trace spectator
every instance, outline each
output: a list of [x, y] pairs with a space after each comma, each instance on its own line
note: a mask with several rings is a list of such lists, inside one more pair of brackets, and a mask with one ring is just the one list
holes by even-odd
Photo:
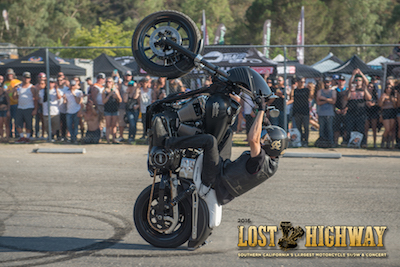
[[[18, 107], [16, 117], [17, 130], [20, 135], [20, 139], [17, 140], [16, 143], [29, 143], [31, 137], [32, 121], [33, 116], [35, 116], [37, 112], [37, 98], [36, 91], [32, 83], [30, 83], [31, 79], [31, 74], [28, 72], [24, 72], [22, 84], [14, 87], [13, 97], [18, 99]], [[26, 137], [25, 139], [22, 129], [25, 122], [25, 127]]]
[[104, 73], [99, 73], [97, 76], [97, 80], [92, 89], [92, 97], [91, 97], [93, 102], [96, 106], [96, 109], [99, 114], [100, 118], [100, 129], [103, 135], [105, 135], [105, 128], [103, 128], [105, 123], [104, 118], [104, 105], [102, 101], [102, 94], [104, 89], [106, 77]]
[[275, 94], [278, 98], [274, 99], [274, 101], [270, 104], [273, 105], [277, 109], [280, 111], [279, 116], [276, 118], [271, 118], [271, 122], [273, 125], [277, 125], [282, 128], [285, 129], [284, 124], [284, 115], [285, 117], [284, 108], [284, 103], [285, 99], [284, 92], [285, 88], [284, 87], [284, 79], [282, 76], [278, 76], [277, 79], [277, 84], [273, 87], [271, 89]]
[[43, 107], [44, 126], [47, 133], [50, 137], [48, 121], [50, 119], [48, 118], [49, 114], [48, 103], [50, 103], [51, 131], [52, 129], [51, 136], [53, 139], [56, 134], [60, 129], [60, 117], [59, 104], [63, 95], [62, 91], [56, 87], [56, 81], [53, 77], [48, 80], [50, 85], [49, 94], [47, 92], [46, 80], [40, 80], [38, 84], [39, 88], [39, 102], [42, 103]]
[[70, 134], [71, 138], [68, 141], [75, 144], [77, 143], [77, 138], [79, 121], [78, 114], [81, 108], [82, 98], [83, 94], [82, 91], [78, 90], [79, 86], [76, 82], [75, 80], [71, 80], [70, 85], [70, 90], [65, 93], [64, 98], [64, 103], [66, 103], [67, 108], [67, 112], [66, 117], [68, 130]]
[[[60, 132], [61, 130], [60, 136], [60, 140], [62, 141], [66, 141], [67, 139], [67, 104], [63, 100], [59, 102], [60, 122]], [[56, 87], [57, 89], [61, 90], [62, 94], [62, 96], [65, 96], [69, 90], [69, 88], [66, 84], [63, 75], [60, 75], [60, 72], [58, 76], [57, 74]]]
[[[6, 93], [1, 84], [0, 85], [0, 142], [2, 142], [3, 141], [4, 131], [6, 127], [7, 121], [7, 117], [10, 116], [10, 103], [8, 94]], [[6, 130], [5, 138], [5, 142], [8, 142], [9, 140], [9, 136]]]
[[70, 83], [66, 77], [65, 76], [63, 72], [58, 72], [57, 77], [57, 78], [61, 80], [63, 86], [65, 86], [69, 88], [70, 88]]
[[324, 77], [324, 89], [317, 91], [317, 99], [316, 97], [318, 107], [317, 110], [318, 115], [318, 119], [320, 127], [319, 129], [320, 137], [328, 141], [328, 145], [333, 145], [333, 124], [334, 110], [334, 106], [336, 102], [336, 91], [331, 89], [331, 85], [332, 79], [331, 77]]
[[[119, 134], [119, 138], [116, 140], [119, 142], [123, 142], [124, 140], [123, 134], [124, 130], [127, 125], [125, 122], [124, 118], [126, 114], [125, 102], [123, 100], [119, 105], [118, 116]], [[119, 84], [119, 91], [121, 98], [122, 100], [126, 94], [128, 89], [128, 85], [132, 80], [132, 73], [131, 71], [127, 71], [124, 76], [123, 82]]]
[[[366, 113], [365, 109], [366, 105], [366, 101], [371, 101], [371, 96], [367, 88], [369, 81], [361, 71], [361, 70], [357, 68], [353, 72], [348, 84], [353, 84], [353, 81], [355, 81], [355, 85], [351, 89], [347, 91], [347, 95], [345, 95], [345, 101], [347, 101], [346, 127], [346, 130], [349, 135], [352, 131], [356, 131], [360, 133], [364, 133], [365, 122], [366, 118]], [[361, 146], [366, 144], [366, 138], [362, 138]]]
[[[3, 87], [4, 89], [8, 95], [10, 102], [10, 116], [7, 117], [6, 130], [7, 135], [11, 138], [13, 137], [18, 138], [19, 136], [17, 129], [16, 120], [16, 114], [18, 106], [18, 98], [14, 98], [13, 95], [13, 90], [15, 86], [21, 82], [20, 80], [16, 79], [16, 77], [15, 73], [12, 68], [8, 68], [5, 77], [5, 82], [4, 80]], [[13, 129], [14, 131], [14, 136], [13, 133]]]
[[380, 108], [378, 104], [378, 93], [376, 88], [372, 82], [368, 84], [368, 90], [371, 96], [371, 100], [366, 103], [366, 112], [367, 118], [365, 122], [365, 133], [366, 145], [368, 142], [368, 134], [369, 128], [372, 128], [373, 134], [373, 145], [376, 149], [377, 126], [380, 114]]
[[292, 120], [293, 110], [293, 104], [294, 100], [293, 98], [294, 90], [298, 87], [299, 81], [300, 83], [301, 78], [297, 77], [293, 77], [291, 81], [291, 86], [287, 88], [286, 93], [287, 93], [286, 112], [287, 119], [288, 125], [288, 129], [290, 128], [289, 123], [291, 121], [292, 121], [292, 125], [291, 128], [296, 128], [296, 124], [294, 120]]
[[153, 88], [152, 99], [157, 100], [158, 100], [162, 99], [166, 97], [166, 77], [159, 77], [156, 82], [154, 87]]
[[[307, 85], [307, 87], [310, 91], [310, 97], [311, 101], [309, 101], [310, 103], [310, 115], [309, 124], [311, 125], [310, 129], [313, 130], [318, 131], [319, 129], [318, 117], [317, 110], [317, 106], [316, 97], [317, 99], [316, 85], [313, 83], [309, 82]], [[323, 88], [323, 84], [321, 81], [318, 83], [322, 83], [322, 87], [321, 85], [320, 88], [321, 90]]]
[[106, 85], [103, 91], [102, 96], [102, 101], [104, 105], [104, 114], [106, 122], [106, 139], [109, 145], [110, 141], [109, 137], [111, 131], [112, 134], [112, 143], [117, 144], [116, 137], [116, 129], [118, 118], [118, 114], [119, 104], [122, 100], [119, 91], [115, 86], [114, 81], [112, 77], [108, 77], [106, 80]]
[[397, 104], [397, 101], [394, 88], [390, 83], [387, 83], [385, 89], [380, 98], [378, 103], [382, 110], [383, 124], [385, 130], [382, 137], [381, 147], [393, 148], [393, 142], [395, 137], [394, 132], [395, 121], [397, 113], [395, 108]]
[[86, 105], [86, 110], [83, 115], [84, 119], [85, 120], [87, 125], [87, 129], [85, 137], [81, 139], [81, 143], [86, 144], [98, 144], [101, 136], [100, 127], [100, 120], [99, 115], [92, 100], [88, 98], [88, 101]]
[[137, 127], [136, 127], [139, 116], [140, 108], [140, 90], [137, 86], [137, 84], [133, 81], [128, 82], [128, 87], [127, 92], [124, 96], [124, 102], [125, 102], [127, 118], [129, 122], [129, 129], [128, 142], [131, 144], [135, 144], [135, 142]]
[[296, 124], [296, 128], [300, 131], [301, 135], [301, 142], [303, 147], [308, 147], [309, 129], [309, 106], [310, 90], [305, 87], [305, 78], [301, 77], [298, 77], [297, 82], [298, 85], [296, 89], [292, 91], [293, 107], [293, 118]]
[[[43, 109], [42, 102], [41, 104], [39, 100], [38, 103], [38, 109], [37, 113], [35, 117], [35, 129], [34, 133], [36, 138], [39, 139], [44, 139], [44, 132], [47, 130], [45, 130], [43, 113]], [[38, 96], [40, 89], [41, 91], [41, 87], [40, 85], [41, 81], [47, 82], [46, 74], [42, 72], [40, 74], [39, 72], [37, 79], [37, 83], [35, 86], [36, 93]], [[39, 135], [40, 123], [41, 124], [42, 132], [40, 137]]]
[[3, 86], [4, 80], [4, 76], [0, 75], [0, 86]]
[[345, 85], [346, 83], [345, 77], [342, 74], [337, 81], [337, 87], [335, 88], [337, 96], [335, 106], [335, 115], [333, 120], [334, 140], [334, 145], [338, 147], [338, 140], [341, 135], [343, 140], [342, 139], [343, 144], [348, 143], [349, 135], [346, 131], [346, 115], [348, 109], [346, 99], [346, 95], [348, 94], [348, 90]]
[[[94, 85], [91, 77], [87, 77], [86, 80], [86, 84], [87, 82], [88, 87], [86, 91], [87, 95], [88, 95], [88, 99], [93, 99], [91, 98], [92, 90]], [[93, 100], [92, 101], [93, 103]]]
[[140, 84], [140, 110], [142, 114], [143, 134], [143, 136], [139, 139], [146, 139], [146, 134], [147, 136], [146, 129], [146, 112], [147, 106], [148, 106], [153, 102], [154, 102], [152, 98], [152, 89], [150, 88], [151, 82], [146, 76], [145, 78], [141, 79]]

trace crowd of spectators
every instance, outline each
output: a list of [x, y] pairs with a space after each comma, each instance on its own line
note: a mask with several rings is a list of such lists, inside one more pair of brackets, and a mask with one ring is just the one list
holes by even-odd
[[[289, 87], [284, 88], [283, 77], [279, 76], [274, 79], [269, 76], [265, 79], [278, 97], [273, 103], [284, 115], [283, 101], [286, 101], [287, 128], [296, 128], [301, 134], [301, 146], [308, 146], [310, 130], [319, 130], [319, 137], [316, 143], [322, 147], [353, 146], [351, 133], [361, 133], [360, 147], [367, 148], [369, 129], [372, 129], [373, 148], [377, 148], [377, 131], [383, 130], [382, 138], [380, 146], [384, 148], [399, 148], [400, 138], [400, 82], [389, 76], [385, 84], [380, 83], [379, 77], [373, 77], [369, 80], [359, 69], [355, 69], [347, 81], [344, 75], [327, 76], [322, 79], [317, 79], [315, 83], [310, 82], [306, 85], [306, 78], [297, 76], [291, 79]], [[283, 119], [269, 118], [272, 124], [284, 127]], [[286, 89], [286, 100], [282, 93]], [[342, 137], [342, 141], [339, 145], [339, 137]]]
[[[121, 78], [116, 69], [110, 78], [103, 73], [98, 73], [95, 82], [90, 78], [86, 79], [86, 87], [79, 77], [74, 77], [69, 81], [61, 71], [56, 77], [50, 77], [48, 82], [45, 73], [40, 73], [36, 78], [36, 84], [31, 84], [32, 78], [31, 73], [25, 71], [19, 80], [12, 69], [8, 69], [4, 76], [0, 75], [0, 142], [28, 143], [38, 139], [43, 140], [50, 136], [53, 141], [67, 142], [75, 144], [79, 142], [95, 144], [102, 141], [113, 144], [124, 142], [136, 144], [137, 122], [141, 119], [145, 130], [146, 110], [147, 106], [157, 100], [166, 97], [166, 78], [153, 79], [149, 76], [144, 77], [137, 81], [133, 80], [132, 72], [128, 71]], [[182, 92], [190, 90], [178, 79], [171, 82], [174, 92]], [[128, 138], [124, 139], [124, 131], [128, 127]], [[50, 117], [51, 133], [48, 132], [49, 128], [49, 115]], [[145, 131], [140, 139], [146, 139]], [[51, 85], [47, 91], [47, 84]]]
[[[40, 73], [36, 78], [36, 84], [31, 83], [32, 78], [30, 72], [24, 72], [20, 81], [12, 69], [8, 69], [4, 77], [0, 75], [0, 142], [10, 142], [12, 137], [15, 143], [28, 143], [36, 139], [47, 139], [50, 135], [53, 141], [73, 143], [90, 143], [95, 144], [100, 142], [115, 143], [125, 142], [135, 145], [137, 138], [137, 124], [140, 119], [145, 130], [146, 126], [146, 107], [158, 99], [163, 99], [167, 94], [166, 77], [155, 79], [149, 76], [144, 77], [137, 81], [133, 80], [132, 72], [128, 71], [121, 78], [116, 70], [109, 78], [103, 73], [98, 73], [94, 81], [90, 78], [86, 78], [86, 87], [79, 77], [74, 77], [69, 81], [61, 71], [56, 77], [50, 77], [48, 83], [46, 73]], [[341, 74], [306, 83], [307, 78], [296, 76], [286, 83], [291, 85], [285, 87], [285, 82], [282, 76], [272, 77], [266, 76], [265, 80], [277, 97], [270, 105], [274, 105], [280, 112], [278, 117], [269, 119], [272, 124], [284, 127], [285, 116], [288, 129], [297, 129], [300, 133], [300, 144], [306, 148], [309, 144], [310, 131], [319, 131], [319, 142], [328, 147], [340, 146], [338, 138], [342, 138], [341, 145], [349, 145], [352, 131], [364, 134], [360, 146], [367, 147], [368, 131], [372, 128], [373, 148], [377, 148], [377, 133], [383, 128], [381, 147], [392, 148], [398, 146], [400, 137], [400, 82], [388, 76], [386, 84], [379, 84], [379, 77], [372, 77], [371, 82], [359, 69], [355, 69], [348, 80]], [[244, 95], [241, 101], [242, 107], [236, 122], [232, 127], [234, 132], [248, 131], [255, 116], [251, 100]], [[185, 92], [191, 90], [179, 79], [169, 81], [169, 92]], [[206, 79], [204, 86], [211, 85], [211, 79]], [[123, 136], [126, 128], [128, 130], [127, 139]], [[51, 133], [49, 133], [49, 115], [51, 124]], [[147, 139], [144, 130], [141, 139]], [[47, 83], [51, 87], [47, 91]]]

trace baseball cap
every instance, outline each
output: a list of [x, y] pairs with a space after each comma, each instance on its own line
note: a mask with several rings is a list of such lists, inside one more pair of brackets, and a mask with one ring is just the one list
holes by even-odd
[[105, 79], [106, 77], [107, 76], [103, 73], [98, 73], [97, 78], [100, 79], [98, 78]]
[[46, 78], [46, 74], [43, 72], [42, 72], [38, 74], [38, 77], [41, 78]]
[[70, 83], [71, 86], [75, 86], [76, 85], [76, 81], [75, 80], [71, 80]]
[[31, 78], [31, 73], [29, 72], [24, 72], [23, 75], [23, 77], [27, 78]]
[[335, 80], [339, 80], [339, 75], [335, 74], [336, 75], [332, 75], [332, 79]]
[[330, 81], [328, 82], [332, 81], [332, 78], [328, 76], [324, 78], [324, 81]]
[[51, 77], [49, 78], [49, 82], [54, 82], [55, 84], [56, 80], [56, 79]]
[[132, 76], [132, 72], [130, 71], [126, 71], [125, 76]]
[[339, 75], [338, 81], [339, 80], [346, 80], [344, 75]]
[[12, 74], [15, 75], [15, 73], [13, 69], [12, 68], [8, 68], [6, 72], [6, 75]]

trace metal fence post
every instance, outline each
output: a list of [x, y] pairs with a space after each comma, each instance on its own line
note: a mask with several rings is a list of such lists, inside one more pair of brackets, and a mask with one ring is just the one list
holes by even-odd
[[52, 138], [52, 131], [51, 122], [50, 105], [51, 101], [50, 100], [50, 85], [49, 81], [50, 77], [49, 58], [49, 49], [47, 48], [45, 49], [46, 61], [46, 74], [47, 80], [46, 84], [47, 98], [47, 102], [48, 108], [47, 106], [48, 114], [48, 142], [51, 142]]
[[286, 90], [287, 84], [287, 75], [286, 70], [287, 52], [287, 48], [286, 46], [282, 47], [284, 48], [284, 102], [283, 100], [284, 106], [283, 104], [284, 110], [283, 109], [284, 115], [284, 129], [287, 133], [288, 129], [287, 112], [287, 104], [286, 106], [287, 94]]

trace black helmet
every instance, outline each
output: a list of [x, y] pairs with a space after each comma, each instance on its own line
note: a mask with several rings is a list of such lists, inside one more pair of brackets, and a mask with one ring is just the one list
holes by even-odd
[[267, 155], [274, 157], [278, 156], [284, 153], [284, 151], [288, 146], [289, 141], [286, 133], [285, 130], [278, 126], [275, 126], [272, 125], [268, 126], [264, 126], [261, 135], [261, 144]]

